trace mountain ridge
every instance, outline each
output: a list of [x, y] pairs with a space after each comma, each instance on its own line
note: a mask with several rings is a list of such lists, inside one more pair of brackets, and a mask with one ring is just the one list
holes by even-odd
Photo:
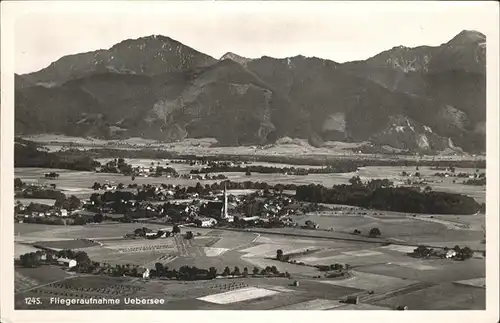
[[381, 145], [387, 144], [412, 150], [433, 151], [460, 147], [467, 151], [483, 151], [485, 144], [485, 36], [479, 32], [463, 31], [441, 46], [420, 46], [413, 48], [396, 46], [363, 61], [339, 63], [330, 60], [299, 55], [280, 59], [267, 56], [251, 59], [229, 52], [218, 60], [168, 37], [155, 35], [122, 41], [105, 50], [65, 56], [40, 71], [16, 76], [16, 133], [58, 132], [64, 134], [89, 135], [106, 138], [137, 136], [165, 141], [174, 141], [189, 137], [214, 137], [223, 145], [267, 144], [283, 136], [314, 139], [315, 145], [321, 145], [322, 140], [354, 141], [370, 140]]

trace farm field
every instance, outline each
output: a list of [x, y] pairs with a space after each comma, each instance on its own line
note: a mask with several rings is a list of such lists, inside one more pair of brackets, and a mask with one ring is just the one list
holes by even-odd
[[485, 289], [450, 283], [434, 286], [411, 293], [383, 300], [375, 304], [380, 306], [395, 307], [402, 304], [408, 304], [413, 310], [462, 310], [466, 309], [473, 310], [485, 310]]
[[35, 252], [39, 250], [41, 250], [37, 248], [28, 244], [19, 243], [15, 242], [17, 243], [14, 243], [14, 256], [17, 260], [21, 255], [31, 252]]
[[[351, 233], [356, 229], [362, 232], [361, 236], [367, 236], [371, 228], [377, 227], [381, 230], [383, 238], [392, 238], [402, 240], [410, 243], [427, 242], [435, 241], [438, 236], [441, 242], [462, 240], [467, 241], [479, 241], [485, 236], [480, 223], [484, 223], [484, 215], [470, 216], [474, 220], [467, 220], [476, 224], [470, 225], [454, 221], [453, 216], [434, 216], [431, 218], [428, 216], [419, 215], [415, 217], [403, 214], [386, 218], [383, 211], [360, 211], [356, 213], [367, 213], [367, 215], [354, 215], [348, 216], [333, 214], [310, 214], [296, 217], [297, 223], [302, 224], [309, 220], [314, 221], [323, 229], [331, 229], [335, 232], [340, 232]], [[463, 222], [467, 221], [463, 215]], [[378, 215], [369, 215], [377, 212]]]
[[[53, 225], [41, 225], [42, 230], [37, 230], [36, 226], [40, 226], [38, 224], [16, 223], [14, 227], [16, 234], [20, 234], [21, 238], [28, 239], [47, 238], [52, 240], [73, 239], [83, 238], [86, 239], [97, 239], [122, 238], [125, 234], [133, 232], [135, 228], [142, 227], [137, 224], [130, 224], [126, 223], [114, 224], [84, 225], [61, 226]], [[165, 228], [165, 225], [152, 224], [148, 224], [147, 227], [153, 229], [158, 229]]]
[[48, 284], [52, 282], [74, 277], [76, 275], [73, 273], [69, 273], [63, 270], [58, 267], [52, 266], [46, 266], [38, 268], [15, 268], [15, 290], [19, 292], [25, 290], [32, 288], [36, 286]]
[[[53, 286], [42, 286], [16, 295], [18, 309], [23, 307], [20, 296], [33, 295], [47, 299], [54, 296], [76, 297], [80, 294], [111, 297], [124, 294], [124, 288], [134, 297], [158, 297], [167, 301], [163, 309], [245, 309], [249, 310], [276, 309], [296, 310], [304, 308], [322, 310], [346, 310], [345, 305], [354, 309], [392, 309], [398, 304], [408, 304], [413, 309], [421, 309], [429, 304], [418, 299], [421, 292], [436, 300], [441, 291], [454, 296], [456, 308], [484, 308], [484, 289], [467, 285], [480, 285], [481, 279], [485, 277], [484, 259], [471, 259], [467, 261], [458, 261], [443, 259], [418, 260], [407, 256], [405, 246], [385, 246], [358, 242], [282, 236], [220, 230], [200, 230], [203, 235], [189, 241], [172, 238], [156, 240], [130, 240], [118, 239], [102, 240], [103, 245], [85, 249], [92, 260], [116, 264], [132, 264], [153, 268], [156, 262], [162, 262], [170, 268], [177, 269], [186, 265], [201, 268], [215, 267], [219, 273], [227, 266], [231, 268], [238, 266], [241, 270], [246, 266], [250, 272], [255, 267], [276, 266], [280, 272], [288, 271], [292, 276], [292, 280], [283, 278], [250, 278], [216, 279], [211, 281], [183, 282], [160, 280], [145, 281], [138, 278], [122, 278], [118, 281], [112, 277], [86, 276], [68, 279]], [[296, 260], [309, 264], [349, 263], [353, 268], [353, 277], [343, 280], [331, 280], [326, 278], [314, 267], [279, 262], [271, 259], [277, 248], [283, 248], [284, 253], [297, 253]], [[39, 281], [31, 278], [33, 273], [44, 276], [45, 272], [31, 271], [19, 271], [26, 277], [23, 283], [32, 289]], [[362, 296], [360, 306], [341, 304], [340, 300], [355, 293]], [[66, 277], [67, 273], [61, 270], [62, 278], [52, 276], [42, 281], [46, 284]], [[138, 247], [145, 249], [123, 252], [117, 250]], [[290, 286], [294, 279], [300, 279], [300, 287]], [[166, 246], [158, 250], [147, 249], [153, 245]], [[215, 246], [225, 240], [229, 243], [224, 248]], [[445, 308], [445, 305], [435, 302], [435, 309]], [[122, 304], [105, 308], [128, 308]], [[141, 309], [152, 308], [156, 305], [143, 305]], [[375, 296], [366, 294], [370, 290], [375, 290]], [[308, 248], [311, 253], [299, 254]], [[65, 308], [62, 304], [51, 308]], [[107, 284], [100, 284], [101, 279], [105, 279]], [[98, 290], [88, 291], [93, 285]], [[452, 293], [466, 293], [457, 296]]]
[[100, 245], [98, 243], [83, 239], [77, 239], [73, 240], [47, 241], [35, 242], [34, 245], [41, 248], [48, 248], [56, 250], [69, 249], [78, 249], [87, 248]]
[[34, 203], [47, 205], [52, 206], [56, 203], [56, 200], [54, 199], [39, 199], [21, 198], [16, 198], [15, 201], [27, 206], [28, 205], [31, 203]]
[[486, 274], [484, 259], [470, 259], [465, 262], [446, 259], [437, 259], [421, 260], [408, 258], [404, 259], [397, 259], [388, 263], [376, 264], [366, 266], [362, 266], [356, 270], [367, 273], [420, 281], [435, 283], [440, 283], [467, 280], [475, 278], [484, 278]]

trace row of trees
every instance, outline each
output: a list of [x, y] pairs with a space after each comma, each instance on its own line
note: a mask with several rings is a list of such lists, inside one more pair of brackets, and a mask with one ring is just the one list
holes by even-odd
[[317, 174], [340, 173], [347, 173], [357, 171], [357, 166], [350, 164], [345, 164], [334, 166], [329, 166], [322, 168], [307, 168], [285, 167], [278, 167], [257, 165], [245, 166], [233, 166], [224, 164], [222, 165], [214, 165], [196, 170], [191, 170], [190, 174], [214, 173], [229, 172], [244, 172], [247, 174], [251, 174], [252, 172], [259, 173], [272, 174], [276, 173], [283, 174], [300, 175]]
[[339, 185], [329, 188], [319, 185], [310, 185], [297, 187], [296, 194], [296, 200], [320, 203], [337, 204], [349, 205], [382, 210], [412, 213], [447, 214], [472, 214], [476, 212], [480, 209], [480, 205], [471, 197], [459, 194], [429, 191], [421, 192], [420, 189], [405, 187], [389, 187], [378, 184], [364, 184], [356, 179], [352, 179], [351, 185]]
[[289, 277], [291, 276], [288, 272], [280, 273], [276, 266], [268, 266], [262, 269], [254, 267], [251, 274], [248, 268], [244, 267], [241, 271], [237, 265], [232, 270], [227, 265], [221, 274], [218, 273], [216, 267], [211, 267], [208, 269], [201, 269], [196, 267], [184, 266], [180, 267], [179, 270], [171, 269], [159, 262], [155, 264], [155, 268], [151, 270], [150, 275], [152, 277], [157, 277], [161, 278], [163, 277], [171, 279], [184, 280], [202, 280], [213, 279], [220, 275], [224, 277], [231, 276], [240, 276], [247, 277], [253, 275]]
[[75, 210], [79, 209], [82, 205], [82, 203], [80, 199], [73, 195], [72, 195], [68, 198], [67, 199], [64, 195], [56, 199], [55, 206], [61, 208], [69, 210]]
[[194, 266], [183, 266], [178, 269], [180, 270], [173, 269], [171, 270], [166, 266], [159, 262], [155, 263], [155, 268], [150, 271], [150, 277], [155, 278], [165, 278], [181, 280], [202, 280], [213, 279], [217, 276], [217, 272], [216, 268], [212, 267], [208, 269], [201, 269]]
[[447, 247], [443, 248], [443, 252], [438, 251], [432, 248], [422, 245], [421, 245], [414, 249], [412, 255], [419, 258], [429, 258], [433, 256], [443, 258], [445, 257], [447, 252], [451, 250], [455, 251], [454, 259], [464, 260], [469, 259], [473, 257], [474, 253], [470, 248], [466, 246], [462, 248], [457, 245], [450, 249]]
[[76, 252], [68, 249], [58, 251], [54, 251], [50, 250], [44, 251], [39, 250], [39, 251], [27, 253], [20, 256], [19, 264], [24, 267], [31, 268], [35, 268], [40, 266], [44, 264], [50, 264], [55, 263], [57, 259], [62, 258], [73, 259], [77, 261], [77, 266], [81, 268], [85, 268], [91, 265], [92, 263], [86, 252], [80, 251]]
[[486, 184], [486, 178], [484, 177], [485, 178], [469, 179], [463, 182], [464, 185], [481, 186], [487, 185]]
[[21, 220], [25, 223], [29, 223], [51, 225], [83, 225], [91, 223], [98, 223], [102, 222], [103, 215], [98, 213], [92, 216], [74, 216], [62, 218], [58, 216], [42, 217], [30, 217], [24, 218]]
[[116, 159], [116, 158], [112, 160], [107, 162], [106, 164], [101, 167], [100, 172], [107, 173], [121, 173], [125, 175], [131, 175], [133, 170], [132, 166], [129, 164], [127, 164], [123, 158], [120, 158]]
[[58, 173], [54, 172], [49, 172], [51, 173], [47, 173], [43, 176], [45, 176], [45, 178], [54, 179], [58, 178], [60, 175]]
[[[382, 234], [381, 230], [378, 228], [373, 228], [369, 230], [368, 236], [371, 237], [376, 238], [381, 236]], [[362, 232], [359, 230], [358, 229], [354, 229], [354, 232], [353, 230], [352, 234], [357, 235], [361, 235]]]
[[23, 191], [16, 194], [17, 197], [27, 198], [46, 199], [64, 200], [66, 198], [65, 194], [57, 190], [52, 189], [48, 189], [40, 187], [28, 187]]
[[337, 264], [325, 265], [316, 265], [315, 267], [319, 269], [321, 271], [339, 271], [348, 270], [350, 269], [350, 265], [348, 264], [343, 265], [341, 264], [335, 263]]
[[[152, 239], [159, 238], [165, 235], [168, 236], [181, 233], [181, 229], [178, 225], [174, 225], [172, 229], [172, 231], [166, 231], [158, 230], [156, 234], [157, 235], [149, 235]], [[147, 233], [151, 233], [153, 231], [147, 227], [144, 227], [140, 228], [134, 229], [133, 236], [138, 237], [146, 237]], [[189, 231], [191, 234], [191, 239], [193, 236], [191, 231]]]
[[26, 167], [49, 168], [67, 169], [81, 171], [94, 171], [96, 167], [100, 166], [100, 163], [81, 152], [76, 151], [56, 152], [50, 153], [44, 150], [36, 144], [27, 140], [16, 139], [14, 150], [14, 167]]

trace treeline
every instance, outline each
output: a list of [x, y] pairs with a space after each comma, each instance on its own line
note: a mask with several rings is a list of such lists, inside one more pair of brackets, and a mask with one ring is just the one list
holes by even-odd
[[[21, 198], [45, 199], [63, 200], [67, 198], [66, 197], [65, 194], [60, 191], [53, 189], [48, 189], [37, 187], [29, 187], [18, 193], [17, 192], [16, 197]], [[19, 183], [15, 183], [16, 186]], [[22, 188], [22, 183], [21, 186]]]
[[121, 173], [125, 175], [131, 175], [132, 173], [132, 167], [129, 163], [128, 165], [123, 158], [120, 158], [116, 159], [116, 158], [112, 160], [107, 162], [106, 164], [101, 166], [100, 172], [105, 173]]
[[92, 171], [101, 164], [99, 163], [88, 156], [79, 154], [55, 152], [51, 153], [39, 149], [38, 145], [28, 141], [24, 141], [20, 142], [16, 142], [14, 148], [14, 167], [21, 167], [53, 168], [83, 171]]
[[290, 277], [289, 272], [281, 273], [276, 266], [267, 266], [261, 269], [254, 267], [251, 273], [246, 266], [242, 270], [238, 267], [236, 265], [232, 271], [227, 265], [221, 274], [218, 273], [216, 267], [211, 267], [208, 269], [204, 269], [188, 266], [182, 266], [177, 270], [173, 269], [171, 270], [166, 266], [161, 263], [155, 263], [155, 269], [150, 270], [150, 277], [155, 278], [155, 277], [182, 280], [207, 280], [216, 278], [218, 276], [226, 277], [230, 276], [237, 277], [262, 276], [271, 277]]
[[470, 248], [466, 246], [462, 248], [456, 244], [452, 249], [446, 247], [441, 251], [428, 247], [424, 245], [419, 245], [410, 255], [417, 258], [429, 258], [431, 257], [446, 258], [447, 253], [451, 250], [455, 252], [449, 257], [459, 260], [463, 261], [469, 259], [473, 257], [474, 253]]
[[341, 204], [381, 210], [411, 213], [446, 214], [473, 214], [480, 210], [481, 206], [471, 197], [459, 194], [429, 191], [421, 192], [420, 189], [405, 187], [374, 187], [369, 184], [365, 185], [360, 183], [348, 185], [337, 185], [330, 188], [313, 184], [305, 186], [299, 186], [296, 191], [296, 199], [304, 201], [318, 203]]
[[187, 266], [183, 266], [179, 268], [179, 270], [174, 269], [170, 270], [167, 266], [165, 266], [161, 263], [155, 263], [155, 269], [150, 270], [150, 278], [164, 278], [189, 281], [196, 280], [207, 280], [216, 278], [217, 274], [217, 269], [211, 266], [208, 270], [195, 267]]
[[91, 223], [97, 223], [94, 216], [86, 216], [62, 218], [60, 217], [53, 216], [51, 217], [29, 217], [23, 219], [23, 223], [43, 224], [46, 225], [83, 225]]
[[[143, 272], [147, 269], [138, 266], [129, 264], [112, 266], [109, 264], [92, 261], [86, 253], [82, 251], [65, 250], [55, 251], [48, 250], [28, 253], [20, 256], [18, 265], [29, 268], [35, 268], [42, 265], [57, 264], [59, 258], [74, 259], [78, 263], [71, 270], [81, 273], [106, 275], [118, 277], [126, 276], [141, 277]], [[213, 279], [220, 275], [224, 277], [230, 276], [237, 277], [260, 276], [273, 277], [291, 277], [288, 272], [282, 273], [274, 266], [268, 266], [260, 270], [256, 267], [254, 267], [251, 275], [247, 267], [245, 267], [241, 271], [239, 267], [236, 267], [232, 270], [227, 266], [222, 273], [218, 275], [216, 267], [211, 267], [207, 269], [198, 268], [194, 266], [182, 266], [178, 270], [169, 268], [158, 262], [153, 269], [150, 269], [149, 278], [164, 278], [184, 281], [203, 280], [208, 280]]]
[[483, 186], [486, 185], [486, 178], [484, 177], [482, 178], [478, 178], [465, 180], [463, 183], [465, 185], [479, 186]]
[[308, 168], [282, 167], [262, 166], [260, 165], [244, 166], [214, 165], [196, 170], [191, 170], [190, 173], [195, 174], [217, 173], [224, 172], [241, 172], [250, 173], [254, 172], [258, 173], [271, 174], [277, 173], [280, 174], [301, 175], [316, 174], [345, 173], [354, 172], [358, 169], [356, 165], [349, 164], [333, 166], [328, 166], [324, 168]]
[[92, 263], [86, 252], [80, 251], [75, 251], [67, 249], [57, 251], [49, 250], [41, 251], [41, 250], [34, 252], [27, 253], [20, 256], [19, 265], [30, 268], [35, 268], [40, 266], [44, 264], [49, 264], [56, 263], [59, 258], [73, 259], [77, 261], [79, 267], [83, 267], [88, 266]]

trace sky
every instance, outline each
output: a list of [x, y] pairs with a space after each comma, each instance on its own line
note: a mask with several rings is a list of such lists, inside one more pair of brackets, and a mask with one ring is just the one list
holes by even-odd
[[392, 47], [401, 45], [409, 47], [424, 45], [436, 46], [448, 41], [462, 30], [476, 30], [485, 33], [491, 26], [491, 20], [482, 19], [487, 8], [484, 3], [448, 2], [433, 3], [429, 2], [343, 2], [225, 2], [221, 1], [181, 2], [144, 2], [110, 3], [89, 1], [85, 2], [52, 2], [44, 3], [15, 1], [17, 7], [14, 31], [14, 48], [15, 72], [21, 74], [37, 71], [66, 55], [108, 48], [121, 41], [155, 34], [167, 36], [206, 54], [219, 58], [228, 51], [247, 57], [256, 58], [265, 55], [279, 58], [300, 55], [318, 57], [340, 62], [366, 59]]

